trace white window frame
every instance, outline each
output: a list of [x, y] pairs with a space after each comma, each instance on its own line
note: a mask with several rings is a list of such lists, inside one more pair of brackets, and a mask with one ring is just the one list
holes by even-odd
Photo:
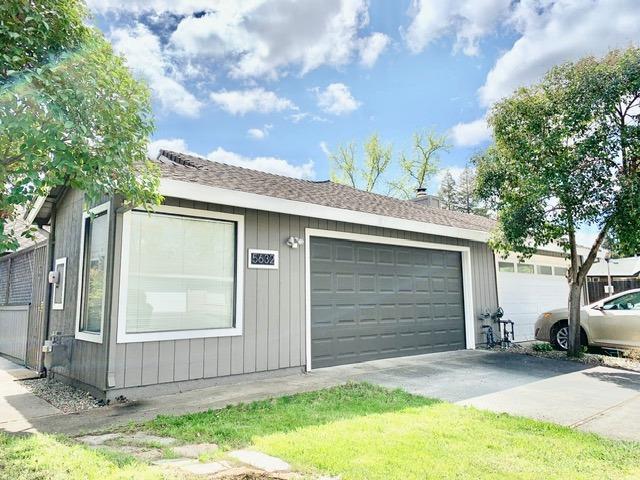
[[177, 216], [204, 219], [231, 221], [236, 223], [236, 286], [234, 327], [220, 328], [137, 333], [126, 333], [126, 316], [131, 223], [132, 214], [130, 210], [122, 215], [122, 243], [121, 252], [119, 298], [117, 329], [117, 343], [127, 343], [172, 340], [221, 337], [239, 336], [243, 334], [244, 278], [244, 215], [170, 206], [156, 206], [153, 213], [169, 214]]
[[306, 371], [312, 371], [311, 355], [311, 279], [310, 275], [311, 263], [310, 255], [311, 239], [315, 237], [338, 239], [360, 242], [388, 245], [457, 252], [461, 253], [461, 260], [463, 291], [465, 336], [466, 349], [475, 349], [476, 323], [471, 260], [471, 247], [465, 246], [426, 242], [397, 238], [347, 232], [309, 228], [305, 228], [305, 308], [306, 344]]
[[[63, 257], [55, 260], [54, 271], [59, 272], [59, 267], [62, 266], [64, 267], [64, 273], [61, 279], [59, 278], [57, 283], [53, 284], [51, 304], [52, 304], [52, 310], [64, 310], [65, 291], [67, 271], [67, 257]], [[56, 303], [56, 293], [59, 289], [61, 301]]]
[[78, 268], [78, 283], [76, 313], [75, 339], [101, 344], [103, 340], [104, 329], [107, 282], [107, 268], [105, 268], [104, 277], [105, 293], [102, 300], [102, 311], [99, 334], [80, 330], [81, 319], [83, 308], [82, 302], [84, 282], [84, 262], [86, 229], [87, 219], [105, 212], [107, 223], [110, 224], [110, 202], [106, 202], [83, 212], [81, 232], [81, 241]]

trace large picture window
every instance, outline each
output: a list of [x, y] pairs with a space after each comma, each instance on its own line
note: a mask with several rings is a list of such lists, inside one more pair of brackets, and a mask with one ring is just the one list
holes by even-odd
[[81, 250], [79, 275], [78, 316], [76, 338], [100, 343], [102, 339], [102, 333], [104, 318], [108, 239], [109, 217], [109, 203], [91, 209], [83, 217]]
[[242, 256], [239, 250], [242, 236], [242, 216], [189, 210], [162, 206], [156, 213], [133, 211], [125, 214], [123, 233], [123, 259], [121, 267], [121, 291], [118, 342], [144, 341], [212, 336], [237, 335], [241, 333], [239, 293], [240, 289]]

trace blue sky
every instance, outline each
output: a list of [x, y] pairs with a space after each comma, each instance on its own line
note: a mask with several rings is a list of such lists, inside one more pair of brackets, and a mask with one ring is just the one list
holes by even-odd
[[[522, 85], [536, 81], [551, 65], [639, 42], [638, 26], [640, 15], [637, 0], [461, 0], [454, 2], [439, 0], [391, 1], [341, 0], [89, 0], [95, 21], [138, 76], [147, 80], [153, 90], [157, 129], [150, 150], [166, 147], [191, 152], [217, 160], [299, 177], [325, 179], [330, 171], [326, 152], [352, 140], [360, 143], [374, 131], [397, 152], [410, 152], [412, 132], [430, 130], [449, 135], [453, 148], [441, 157], [440, 167], [459, 171], [474, 153], [486, 147], [491, 140], [483, 117], [492, 103]], [[437, 186], [437, 178], [431, 185], [432, 192]]]

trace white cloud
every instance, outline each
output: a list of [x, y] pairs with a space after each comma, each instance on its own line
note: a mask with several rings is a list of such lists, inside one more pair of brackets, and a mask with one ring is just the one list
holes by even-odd
[[247, 132], [247, 133], [249, 137], [257, 140], [261, 140], [265, 138], [269, 135], [269, 131], [272, 127], [272, 125], [270, 124], [266, 124], [261, 128], [250, 128]]
[[285, 110], [297, 110], [296, 105], [288, 99], [277, 96], [274, 92], [266, 90], [262, 88], [255, 88], [251, 89], [226, 91], [228, 90], [223, 90], [216, 92], [212, 92], [210, 95], [211, 100], [222, 109], [234, 115], [243, 115], [249, 112], [255, 112], [264, 113], [277, 112]]
[[487, 77], [485, 83], [479, 92], [481, 104], [487, 106], [508, 95], [520, 86], [527, 85], [539, 80], [551, 66], [592, 54], [601, 55], [613, 48], [623, 48], [640, 42], [640, 30], [636, 27], [640, 22], [640, 10], [637, 0], [600, 1], [586, 0], [560, 0], [553, 2], [539, 0], [523, 2], [517, 6], [511, 17], [511, 24], [520, 32], [520, 37], [509, 50], [499, 58]]
[[361, 105], [352, 95], [348, 87], [342, 83], [332, 83], [323, 90], [317, 88], [313, 90], [316, 92], [318, 105], [324, 112], [336, 115], [340, 115], [354, 111]]
[[218, 146], [217, 149], [209, 153], [206, 158], [213, 161], [276, 174], [296, 178], [313, 178], [315, 175], [314, 164], [312, 160], [302, 165], [294, 165], [282, 159], [275, 157], [246, 157], [236, 153], [228, 151]]
[[491, 140], [491, 131], [487, 124], [486, 119], [482, 118], [466, 123], [459, 123], [452, 127], [451, 131], [451, 135], [456, 146], [473, 146]]
[[376, 32], [370, 36], [362, 39], [360, 43], [359, 51], [361, 64], [366, 67], [372, 67], [376, 62], [381, 53], [385, 50], [391, 39], [386, 35], [379, 32]]
[[164, 111], [177, 113], [189, 117], [195, 117], [199, 114], [203, 104], [178, 81], [173, 73], [175, 69], [164, 52], [157, 37], [145, 26], [139, 23], [130, 29], [120, 28], [112, 30], [110, 36], [114, 51], [124, 56], [128, 65], [134, 73], [147, 81], [154, 94], [154, 98], [158, 101]]
[[[302, 75], [324, 65], [337, 67], [348, 64], [355, 58], [360, 58], [363, 65], [369, 66], [373, 64], [386, 45], [385, 35], [375, 32], [368, 37], [361, 36], [361, 29], [369, 23], [367, 0], [306, 0], [302, 2], [294, 0], [248, 0], [243, 2], [219, 1], [198, 10], [205, 11], [205, 15], [189, 16], [181, 20], [171, 38], [172, 47], [188, 56], [209, 57], [219, 60], [227, 67], [230, 74], [235, 78], [278, 77], [294, 69]], [[154, 0], [153, 3], [166, 7], [165, 2]]]
[[164, 139], [160, 139], [150, 142], [148, 146], [148, 154], [150, 158], [156, 158], [158, 155], [161, 149], [169, 150], [184, 153], [191, 153], [184, 139], [178, 138], [168, 138]]
[[492, 32], [510, 10], [510, 0], [461, 0], [454, 2], [447, 0], [413, 0], [409, 13], [412, 19], [410, 24], [404, 33], [404, 39], [409, 49], [415, 53], [420, 52], [437, 39], [450, 35], [455, 35], [454, 51], [462, 51], [465, 55], [474, 56], [480, 52], [478, 43], [481, 38]]
[[319, 146], [323, 153], [328, 157], [331, 155], [331, 152], [326, 142], [325, 141], [321, 141], [320, 143], [319, 141]]
[[168, 12], [179, 14], [187, 14], [199, 11], [203, 11], [211, 8], [217, 2], [209, 0], [87, 0], [87, 6], [93, 11], [98, 12], [103, 14], [112, 11], [121, 13], [128, 12], [134, 13], [155, 12], [161, 13]]
[[301, 165], [296, 165], [277, 157], [265, 156], [247, 157], [234, 152], [228, 151], [221, 147], [219, 147], [205, 155], [203, 155], [190, 151], [187, 143], [184, 139], [178, 138], [168, 138], [166, 139], [159, 139], [151, 142], [148, 148], [150, 157], [156, 158], [160, 149], [166, 149], [197, 156], [218, 162], [290, 177], [297, 178], [311, 179], [315, 177], [314, 163], [311, 159]]
[[465, 167], [454, 166], [450, 166], [442, 169], [439, 169], [432, 179], [430, 183], [431, 183], [431, 191], [437, 192], [438, 191], [446, 173], [449, 172], [452, 176], [456, 182], [459, 181], [461, 175]]

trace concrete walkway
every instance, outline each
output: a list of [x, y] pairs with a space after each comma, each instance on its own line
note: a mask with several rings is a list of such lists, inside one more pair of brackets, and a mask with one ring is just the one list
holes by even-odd
[[[365, 381], [457, 403], [549, 421], [612, 437], [640, 441], [640, 374], [602, 367], [591, 367], [571, 362], [538, 358], [518, 354], [482, 351], [460, 351], [383, 360], [316, 370], [308, 374], [296, 374], [228, 384], [176, 394], [155, 397], [147, 400], [95, 409], [77, 414], [43, 414], [44, 410], [35, 409], [36, 416], [32, 418], [25, 409], [18, 408], [13, 421], [5, 422], [0, 428], [15, 431], [34, 427], [41, 431], [78, 435], [87, 432], [103, 430], [133, 421], [149, 420], [160, 414], [180, 414], [218, 408], [231, 404], [319, 389], [352, 381]], [[49, 411], [56, 410], [47, 404]]]
[[467, 399], [458, 403], [488, 410], [524, 416], [568, 426], [618, 439], [640, 441], [640, 374], [604, 367], [595, 367], [497, 392]]
[[32, 371], [20, 366], [0, 356], [0, 430], [12, 432], [23, 431], [31, 431], [34, 427], [32, 422], [36, 422], [40, 419], [61, 414], [60, 410], [28, 391], [18, 380], [32, 378], [37, 375]]

